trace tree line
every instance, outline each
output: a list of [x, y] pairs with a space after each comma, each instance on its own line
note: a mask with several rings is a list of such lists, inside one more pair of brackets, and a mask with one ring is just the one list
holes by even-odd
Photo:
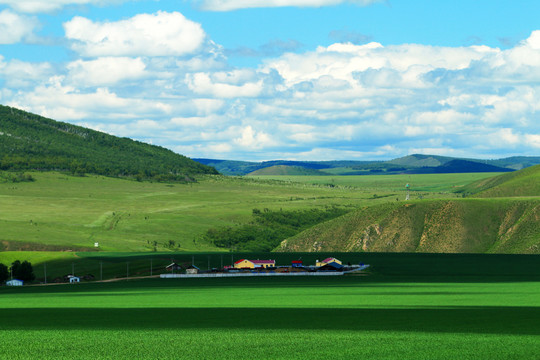
[[252, 209], [252, 220], [247, 224], [215, 228], [211, 228], [203, 235], [203, 239], [214, 244], [216, 247], [227, 248], [237, 251], [256, 251], [260, 252], [271, 251], [277, 247], [282, 241], [299, 233], [319, 223], [341, 216], [350, 211], [350, 209], [335, 206], [331, 206], [324, 209], [312, 209], [285, 211], [281, 210], [277, 211], [273, 211], [268, 209]]
[[29, 282], [34, 280], [35, 276], [33, 272], [33, 268], [31, 263], [26, 260], [22, 262], [19, 260], [15, 260], [11, 265], [9, 269], [5, 264], [0, 263], [0, 283], [4, 283], [6, 281], [11, 277], [15, 279], [21, 280], [25, 282]]

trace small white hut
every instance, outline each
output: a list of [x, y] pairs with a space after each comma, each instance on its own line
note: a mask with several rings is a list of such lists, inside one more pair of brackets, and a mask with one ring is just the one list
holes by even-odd
[[13, 279], [6, 282], [7, 287], [8, 286], [23, 286], [23, 280]]

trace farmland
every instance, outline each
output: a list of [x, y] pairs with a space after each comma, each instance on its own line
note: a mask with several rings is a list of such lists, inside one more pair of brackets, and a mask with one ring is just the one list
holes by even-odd
[[[347, 358], [417, 359], [533, 358], [540, 343], [540, 332], [537, 322], [540, 312], [540, 291], [538, 270], [530, 276], [522, 276], [538, 260], [538, 256], [456, 255], [439, 255], [375, 254], [373, 259], [379, 270], [370, 276], [347, 276], [334, 278], [180, 279], [155, 279], [69, 285], [38, 286], [15, 289], [1, 288], [0, 307], [3, 339], [0, 352], [14, 358], [78, 358], [159, 358], [163, 359], [244, 357], [285, 359], [298, 357], [320, 359], [336, 356]], [[475, 275], [474, 264], [479, 263], [498, 270], [495, 274], [487, 275], [480, 271]], [[447, 276], [453, 272], [452, 264], [465, 263], [459, 275]], [[391, 270], [393, 262], [410, 264], [404, 268]], [[439, 269], [426, 268], [430, 261], [439, 264]]]

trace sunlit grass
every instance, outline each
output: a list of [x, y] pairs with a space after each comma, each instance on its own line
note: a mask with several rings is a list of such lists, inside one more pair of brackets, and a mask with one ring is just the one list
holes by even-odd
[[17, 289], [0, 288], [0, 328], [3, 338], [0, 351], [6, 358], [79, 359], [111, 358], [218, 359], [248, 356], [254, 359], [326, 358], [338, 356], [342, 358], [425, 359], [534, 358], [540, 342], [537, 320], [540, 315], [540, 286], [535, 282], [374, 282], [362, 277], [334, 278], [192, 279], [131, 281], [118, 283], [46, 286]]

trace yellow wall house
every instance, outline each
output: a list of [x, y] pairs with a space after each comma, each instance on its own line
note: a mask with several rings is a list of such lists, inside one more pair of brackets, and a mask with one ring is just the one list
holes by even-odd
[[332, 262], [334, 262], [338, 264], [342, 265], [342, 262], [336, 258], [330, 257], [328, 258], [327, 258], [322, 261], [317, 261], [316, 264], [317, 267], [323, 266]]
[[255, 268], [255, 264], [249, 260], [245, 259], [243, 259], [236, 261], [234, 264], [234, 268], [239, 269], [247, 268], [251, 269]]
[[243, 259], [236, 261], [234, 264], [234, 268], [240, 269], [244, 269], [248, 268], [250, 269], [259, 268], [263, 267], [261, 268], [275, 267], [275, 260], [254, 260]]

